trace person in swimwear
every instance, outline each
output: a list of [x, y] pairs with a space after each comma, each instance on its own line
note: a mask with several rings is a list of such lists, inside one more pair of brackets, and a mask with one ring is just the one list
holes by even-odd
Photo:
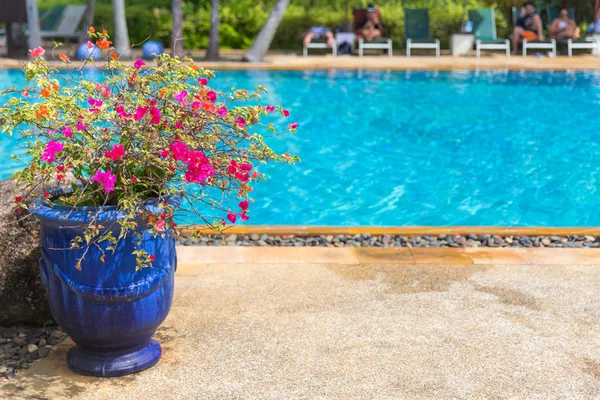
[[517, 21], [516, 25], [514, 28], [512, 38], [512, 44], [513, 54], [517, 54], [517, 48], [520, 39], [531, 40], [544, 40], [543, 30], [543, 26], [541, 18], [535, 11], [535, 7], [533, 2], [526, 2], [521, 10], [521, 15]]
[[311, 28], [305, 35], [303, 39], [303, 44], [305, 48], [309, 44], [314, 40], [324, 39], [327, 41], [327, 45], [331, 48], [334, 44], [334, 36], [330, 29], [324, 26], [316, 26]]
[[568, 12], [567, 8], [561, 8], [559, 12], [559, 16], [553, 20], [550, 26], [549, 30], [549, 34], [551, 38], [560, 39], [574, 39], [576, 40], [580, 38], [580, 30], [577, 26], [574, 20], [569, 19]]

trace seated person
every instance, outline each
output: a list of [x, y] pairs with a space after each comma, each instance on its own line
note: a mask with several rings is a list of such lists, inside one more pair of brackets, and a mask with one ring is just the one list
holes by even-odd
[[588, 26], [587, 33], [589, 35], [596, 34], [600, 34], [600, 18], [597, 18], [599, 19], [595, 22], [593, 22]]
[[559, 16], [551, 23], [549, 30], [549, 34], [551, 38], [560, 39], [574, 39], [576, 40], [580, 38], [580, 30], [577, 26], [575, 22], [568, 17], [568, 10], [565, 8], [561, 8], [559, 12]]
[[316, 26], [309, 29], [309, 30], [305, 35], [303, 39], [303, 44], [305, 48], [310, 43], [316, 39], [324, 39], [327, 41], [327, 45], [332, 48], [334, 44], [334, 38], [333, 34], [330, 29], [324, 26]]
[[367, 20], [361, 27], [357, 29], [356, 34], [358, 40], [362, 39], [367, 42], [383, 37], [383, 28], [380, 20], [379, 15], [376, 11], [375, 7], [370, 3], [367, 9]]
[[520, 39], [531, 40], [544, 40], [542, 19], [541, 21], [540, 15], [535, 12], [535, 7], [533, 3], [528, 1], [521, 10], [521, 14], [513, 30], [512, 43], [513, 54], [517, 54], [517, 48]]

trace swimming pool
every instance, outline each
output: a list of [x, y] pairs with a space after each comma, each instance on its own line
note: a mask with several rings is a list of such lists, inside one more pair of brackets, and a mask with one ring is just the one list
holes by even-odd
[[[265, 103], [281, 104], [292, 110], [293, 120], [300, 123], [299, 134], [271, 139], [270, 143], [277, 151], [298, 154], [303, 161], [297, 165], [262, 168], [271, 177], [268, 182], [256, 185], [250, 224], [277, 224], [355, 226], [466, 225], [525, 226], [600, 226], [600, 197], [598, 190], [600, 161], [600, 72], [494, 72], [280, 71], [220, 71], [213, 83], [221, 89], [265, 86], [270, 92]], [[17, 148], [16, 139], [0, 135], [0, 150], [3, 156], [0, 178], [7, 178], [17, 165], [6, 157]], [[22, 84], [25, 78], [20, 71], [0, 71], [0, 89]]]

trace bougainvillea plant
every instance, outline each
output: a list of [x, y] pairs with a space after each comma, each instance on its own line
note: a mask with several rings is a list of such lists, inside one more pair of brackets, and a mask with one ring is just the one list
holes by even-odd
[[[28, 87], [3, 91], [13, 96], [0, 109], [1, 129], [9, 134], [19, 133], [24, 140], [26, 166], [14, 175], [24, 195], [15, 197], [15, 213], [25, 216], [32, 207], [27, 194], [44, 193], [46, 203], [66, 205], [76, 209], [83, 206], [117, 206], [122, 216], [113, 223], [119, 224], [118, 234], [94, 219], [70, 245], [74, 248], [88, 247], [103, 241], [110, 241], [109, 249], [129, 233], [135, 233], [140, 224], [147, 224], [155, 235], [162, 235], [175, 228], [174, 211], [168, 200], [174, 196], [182, 197], [183, 210], [196, 213], [207, 226], [218, 231], [225, 227], [250, 218], [252, 184], [266, 178], [259, 171], [260, 165], [269, 162], [291, 163], [297, 161], [297, 157], [277, 154], [264, 143], [264, 136], [296, 131], [298, 124], [287, 122], [283, 132], [278, 132], [273, 123], [261, 123], [261, 119], [290, 116], [288, 111], [274, 105], [247, 105], [248, 101], [258, 104], [264, 88], [259, 87], [254, 91], [232, 89], [230, 93], [219, 92], [209, 87], [214, 72], [196, 66], [193, 61], [163, 54], [150, 61], [121, 62], [106, 31], [98, 32], [90, 27], [88, 47], [98, 46], [103, 51], [102, 63], [85, 60], [75, 66], [67, 55], [61, 54], [54, 58], [65, 64], [65, 72], [52, 68], [45, 59], [46, 51], [40, 48], [30, 50], [31, 61], [24, 66]], [[154, 257], [141, 251], [137, 256], [139, 268], [151, 265]], [[159, 211], [151, 212], [143, 205], [149, 201], [159, 204]], [[100, 73], [89, 74], [90, 66]]]

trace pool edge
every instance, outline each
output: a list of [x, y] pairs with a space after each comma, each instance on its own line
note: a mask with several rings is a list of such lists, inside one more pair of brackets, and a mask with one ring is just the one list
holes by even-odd
[[[331, 235], [351, 235], [368, 233], [374, 235], [394, 235], [413, 236], [446, 234], [464, 236], [470, 233], [481, 235], [514, 236], [583, 236], [587, 235], [596, 236], [600, 235], [600, 227], [504, 227], [482, 226], [419, 226], [397, 227], [359, 226], [352, 227], [317, 226], [260, 225], [250, 225], [246, 226], [235, 226], [225, 229], [225, 234], [237, 234], [241, 235], [256, 234], [265, 234], [275, 236], [293, 235], [298, 236]], [[181, 227], [180, 231], [184, 236], [197, 232], [204, 234], [209, 234], [213, 231], [201, 225], [190, 225]]]

